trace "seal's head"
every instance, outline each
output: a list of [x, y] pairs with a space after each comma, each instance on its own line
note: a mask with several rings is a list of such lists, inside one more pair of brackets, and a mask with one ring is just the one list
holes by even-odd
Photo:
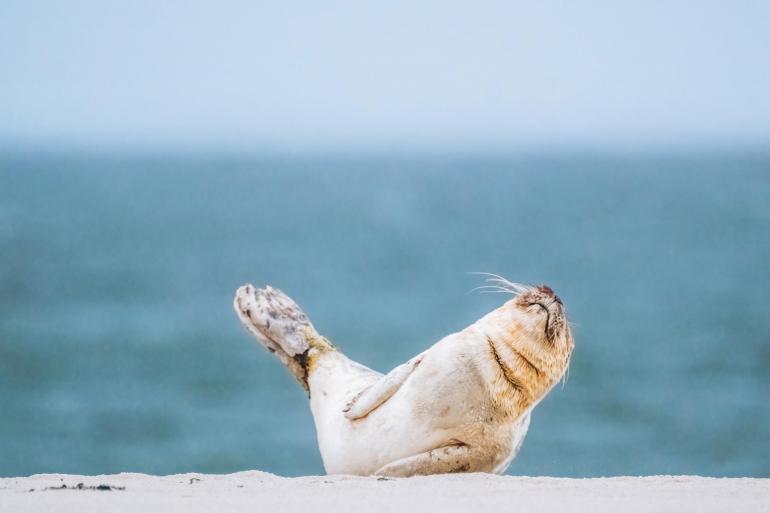
[[549, 286], [529, 287], [498, 279], [496, 287], [515, 296], [479, 321], [493, 357], [502, 370], [501, 376], [513, 387], [519, 407], [527, 407], [539, 401], [566, 372], [574, 345], [571, 329], [568, 323], [563, 302]]
[[527, 290], [517, 296], [514, 301], [515, 307], [514, 317], [521, 318], [522, 324], [529, 326], [532, 337], [547, 347], [556, 348], [556, 354], [566, 351], [568, 357], [574, 345], [570, 328], [567, 322], [562, 300], [557, 296], [551, 288], [545, 285], [541, 285]]

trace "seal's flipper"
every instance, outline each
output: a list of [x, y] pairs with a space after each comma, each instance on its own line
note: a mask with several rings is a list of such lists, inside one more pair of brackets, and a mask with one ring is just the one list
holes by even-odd
[[288, 368], [306, 390], [308, 389], [307, 379], [310, 350], [319, 345], [325, 345], [324, 349], [330, 349], [331, 345], [319, 335], [305, 314], [293, 300], [280, 290], [268, 286], [264, 289], [259, 289], [247, 284], [237, 290], [234, 301], [234, 308], [239, 318], [249, 332], [253, 335]]
[[422, 453], [397, 460], [384, 466], [374, 473], [379, 476], [400, 477], [408, 477], [418, 475], [438, 474], [475, 471], [472, 462], [474, 455], [470, 447], [463, 443], [454, 441], [454, 443]]
[[366, 416], [381, 405], [396, 393], [396, 392], [419, 364], [422, 358], [422, 354], [418, 356], [392, 370], [368, 388], [365, 389], [349, 403], [343, 411], [345, 417], [351, 420], [356, 420]]

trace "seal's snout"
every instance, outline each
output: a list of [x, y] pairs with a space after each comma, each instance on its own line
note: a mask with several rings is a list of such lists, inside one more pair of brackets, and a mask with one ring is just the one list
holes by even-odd
[[535, 289], [544, 296], [549, 299], [559, 304], [559, 305], [563, 305], [562, 301], [549, 286], [545, 285], [540, 286]]
[[563, 309], [563, 305], [562, 301], [548, 285], [542, 285], [531, 289], [527, 292], [519, 296], [518, 303], [525, 307], [534, 306], [538, 306], [547, 311], [560, 311]]
[[543, 333], [548, 341], [553, 343], [557, 339], [561, 337], [566, 325], [565, 313], [562, 301], [548, 285], [542, 285], [537, 287], [532, 288], [518, 297], [517, 302], [518, 306], [524, 311], [526, 315], [534, 315], [543, 320], [542, 325]]

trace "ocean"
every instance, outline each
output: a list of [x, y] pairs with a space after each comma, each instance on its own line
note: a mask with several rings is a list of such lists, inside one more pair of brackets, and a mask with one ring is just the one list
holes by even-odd
[[291, 156], [141, 156], [98, 154], [5, 154], [0, 157], [0, 477], [50, 472], [97, 474], [127, 471], [166, 474], [191, 471], [223, 473], [255, 468], [287, 476], [324, 473], [306, 396], [280, 364], [244, 332], [231, 309], [233, 293], [243, 283], [278, 286], [298, 301], [319, 329], [353, 359], [384, 372], [499, 305], [506, 297], [469, 291], [483, 282], [477, 271], [496, 273], [518, 282], [551, 285], [563, 299], [577, 340], [568, 377], [534, 411], [529, 434], [508, 472], [516, 475], [591, 476], [665, 474], [770, 476], [770, 153], [624, 154], [323, 157]]

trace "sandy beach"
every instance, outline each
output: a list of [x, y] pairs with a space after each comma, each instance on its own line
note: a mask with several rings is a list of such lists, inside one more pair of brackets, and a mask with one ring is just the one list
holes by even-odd
[[228, 475], [186, 474], [159, 476], [130, 473], [96, 476], [46, 474], [27, 477], [0, 479], [0, 510], [17, 513], [39, 511], [76, 512], [103, 511], [115, 512], [132, 511], [297, 511], [374, 512], [423, 510], [458, 511], [497, 511], [515, 507], [517, 511], [535, 510], [539, 513], [579, 511], [680, 511], [685, 508], [701, 513], [715, 511], [766, 511], [770, 504], [770, 479], [736, 479], [683, 476], [623, 477], [584, 479], [498, 476], [481, 474], [432, 476], [403, 479], [365, 478], [346, 476], [324, 476], [285, 478], [258, 471], [247, 471]]

